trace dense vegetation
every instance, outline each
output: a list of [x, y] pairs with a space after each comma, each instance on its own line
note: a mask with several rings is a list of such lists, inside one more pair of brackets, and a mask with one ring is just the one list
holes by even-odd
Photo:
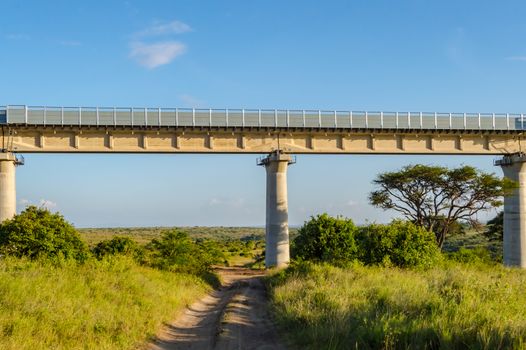
[[25, 211], [0, 225], [0, 315], [0, 349], [127, 349], [139, 347], [157, 332], [163, 323], [171, 319], [188, 304], [208, 291], [217, 281], [212, 272], [212, 264], [228, 264], [228, 260], [237, 254], [248, 256], [262, 250], [261, 242], [250, 240], [221, 242], [208, 239], [192, 239], [188, 234], [176, 229], [163, 231], [147, 244], [140, 244], [129, 237], [116, 235], [104, 240], [99, 240], [89, 249], [72, 225], [61, 216], [42, 208], [28, 207]]
[[301, 349], [436, 349], [440, 348], [459, 349], [463, 348], [480, 349], [517, 349], [526, 347], [526, 320], [523, 315], [526, 308], [526, 297], [524, 293], [526, 282], [526, 271], [479, 263], [446, 262], [429, 270], [355, 266], [348, 268], [303, 263], [272, 277], [271, 286], [274, 314], [285, 335]]
[[432, 233], [410, 222], [396, 221], [388, 225], [373, 224], [359, 228], [349, 219], [329, 217], [326, 213], [313, 218], [300, 228], [297, 236], [293, 242], [292, 251], [293, 258], [299, 261], [306, 261], [327, 262], [339, 266], [343, 266], [356, 262], [369, 265], [396, 266], [402, 267], [431, 266], [440, 260], [440, 253]]

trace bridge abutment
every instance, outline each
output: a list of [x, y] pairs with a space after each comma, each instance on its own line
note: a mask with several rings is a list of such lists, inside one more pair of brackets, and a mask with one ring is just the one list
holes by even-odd
[[495, 164], [501, 166], [504, 176], [518, 183], [519, 187], [513, 190], [512, 194], [504, 198], [503, 247], [503, 259], [504, 265], [526, 268], [526, 155], [521, 153], [503, 156], [503, 158], [495, 162]]
[[0, 222], [10, 219], [16, 214], [16, 191], [15, 168], [20, 162], [14, 154], [10, 152], [1, 152], [0, 155]]
[[289, 241], [288, 218], [287, 179], [287, 169], [289, 165], [295, 163], [294, 159], [290, 155], [284, 154], [280, 151], [274, 151], [266, 157], [258, 160], [258, 165], [265, 166], [267, 176], [266, 181], [266, 242], [265, 265], [267, 268], [278, 267], [278, 268], [287, 266], [290, 261]]

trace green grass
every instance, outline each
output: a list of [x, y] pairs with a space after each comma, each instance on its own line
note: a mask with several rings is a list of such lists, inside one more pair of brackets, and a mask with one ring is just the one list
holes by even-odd
[[139, 347], [159, 330], [164, 322], [171, 320], [187, 305], [203, 295], [210, 287], [198, 277], [161, 271], [136, 265], [131, 259], [121, 258], [100, 261], [92, 260], [82, 265], [66, 262], [59, 265], [46, 262], [34, 262], [4, 257], [0, 262], [0, 349], [129, 349]]
[[491, 265], [465, 265], [458, 263], [447, 262], [442, 266], [424, 271], [360, 266], [344, 269], [328, 266], [304, 264], [275, 275], [270, 281], [273, 310], [276, 319], [284, 334], [301, 349], [455, 349], [526, 349], [526, 271]]
[[[146, 244], [154, 238], [159, 238], [162, 231], [173, 229], [175, 227], [149, 227], [147, 228], [85, 228], [77, 229], [84, 240], [91, 246], [105, 239], [110, 239], [115, 236], [122, 236], [130, 238], [141, 244]], [[236, 240], [253, 238], [256, 239], [264, 239], [265, 233], [265, 228], [247, 227], [177, 227], [182, 231], [188, 233], [191, 238], [202, 238], [218, 240]]]

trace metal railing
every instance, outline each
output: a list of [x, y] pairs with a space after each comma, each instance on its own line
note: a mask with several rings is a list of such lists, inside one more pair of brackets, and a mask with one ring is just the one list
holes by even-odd
[[181, 108], [154, 108], [76, 107], [18, 106], [11, 106], [0, 107], [0, 124], [13, 124], [63, 126], [117, 126], [140, 127], [194, 127], [227, 128], [231, 127], [282, 128], [356, 129], [413, 129], [436, 130], [525, 130], [524, 114], [496, 113], [447, 113], [425, 112], [385, 112], [306, 110], [260, 109], [203, 109]]

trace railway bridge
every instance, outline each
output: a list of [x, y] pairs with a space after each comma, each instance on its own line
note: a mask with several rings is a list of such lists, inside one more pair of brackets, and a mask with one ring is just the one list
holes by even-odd
[[485, 113], [387, 112], [257, 109], [219, 109], [79, 107], [23, 106], [0, 106], [0, 125], [2, 132], [0, 160], [0, 221], [10, 218], [16, 213], [15, 167], [24, 163], [18, 153], [247, 153], [266, 155], [257, 160], [257, 164], [265, 167], [267, 176], [266, 215], [266, 267], [283, 266], [289, 263], [287, 187], [287, 167], [295, 162], [294, 154], [400, 154], [503, 155], [494, 165], [501, 166], [506, 176], [520, 183], [520, 187], [510, 196], [505, 198], [504, 211], [504, 264], [526, 268], [526, 155], [522, 154], [521, 142], [526, 125], [523, 114]]

